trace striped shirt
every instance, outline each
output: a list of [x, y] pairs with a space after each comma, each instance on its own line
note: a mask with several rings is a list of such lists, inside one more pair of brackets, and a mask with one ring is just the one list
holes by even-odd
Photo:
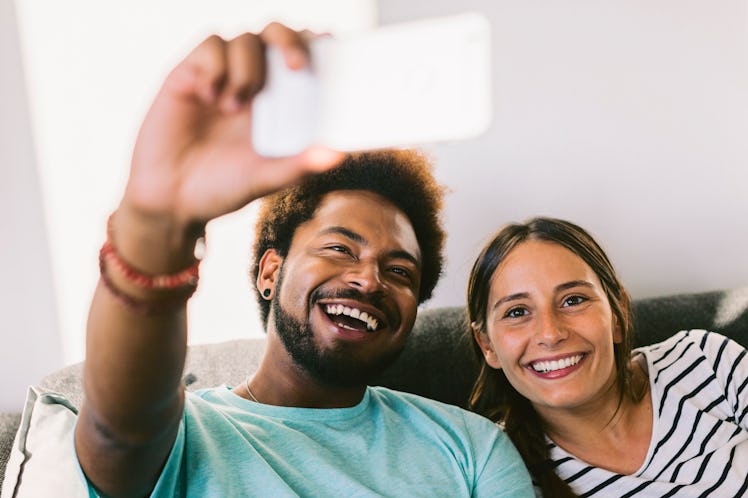
[[631, 475], [622, 475], [592, 466], [572, 456], [550, 441], [550, 456], [556, 471], [580, 496], [619, 497], [729, 497], [748, 496], [748, 353], [743, 347], [722, 335], [701, 330], [682, 331], [662, 343], [637, 349], [646, 359], [649, 371], [654, 416], [651, 443], [642, 466]]

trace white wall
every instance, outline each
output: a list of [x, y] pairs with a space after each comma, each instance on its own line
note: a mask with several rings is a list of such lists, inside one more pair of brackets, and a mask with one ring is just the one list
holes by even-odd
[[[449, 233], [447, 273], [428, 306], [462, 304], [466, 274], [477, 251], [489, 234], [505, 222], [540, 214], [570, 218], [591, 230], [604, 243], [635, 297], [748, 285], [748, 194], [748, 54], [746, 0], [553, 1], [549, 0], [378, 0], [381, 23], [474, 10], [484, 11], [494, 24], [495, 122], [488, 135], [468, 143], [433, 147], [440, 179], [452, 188], [445, 216]], [[274, 16], [296, 23], [343, 28], [365, 27], [373, 15], [371, 1], [315, 1], [254, 2], [221, 0], [204, 9], [204, 2], [132, 0], [126, 4], [101, 3], [96, 0], [18, 1], [21, 45], [11, 0], [0, 0], [0, 206], [3, 210], [0, 278], [5, 285], [0, 293], [0, 410], [21, 407], [25, 386], [61, 365], [81, 358], [86, 309], [96, 277], [96, 257], [107, 212], [114, 207], [122, 187], [135, 130], [159, 80], [183, 50], [209, 31], [256, 27]], [[191, 342], [202, 342], [260, 334], [246, 277], [251, 209], [212, 224], [201, 287], [191, 307]], [[334, 13], [349, 16], [347, 22], [333, 21]], [[193, 25], [187, 15], [202, 19]]]
[[438, 162], [437, 176], [452, 189], [447, 208], [448, 270], [429, 305], [462, 304], [469, 266], [487, 237], [505, 223], [543, 214], [570, 219], [591, 231], [605, 246], [634, 297], [748, 286], [748, 19], [745, 0], [617, 0], [604, 2], [579, 0], [434, 0], [422, 1], [378, 0], [380, 24], [475, 10], [487, 14], [493, 26], [495, 121], [488, 134], [475, 141], [430, 148]]
[[[258, 30], [271, 20], [333, 33], [370, 28], [376, 19], [374, 0], [219, 0], [209, 3], [199, 0], [131, 0], [117, 3], [85, 0], [54, 2], [47, 0], [0, 0], [0, 126], [1, 163], [0, 206], [3, 210], [0, 278], [5, 285], [0, 293], [3, 324], [0, 328], [0, 411], [22, 406], [26, 386], [62, 365], [83, 359], [86, 315], [98, 272], [98, 249], [103, 241], [106, 218], [117, 204], [126, 179], [131, 148], [144, 113], [163, 78], [188, 49], [212, 32], [229, 37], [246, 30]], [[209, 224], [207, 255], [201, 267], [201, 287], [189, 304], [191, 344], [263, 335], [248, 278], [253, 206]]]
[[37, 382], [48, 372], [61, 366], [63, 362], [45, 223], [35, 162], [25, 88], [12, 0], [0, 0], [0, 98], [0, 245], [0, 280], [2, 284], [0, 295], [0, 411], [20, 408], [27, 384]]

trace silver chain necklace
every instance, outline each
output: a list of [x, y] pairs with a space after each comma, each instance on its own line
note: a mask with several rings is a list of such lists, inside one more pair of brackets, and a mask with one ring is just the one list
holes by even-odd
[[248, 394], [252, 401], [257, 402], [255, 403], [260, 403], [256, 397], [251, 390], [249, 384], [250, 378], [248, 377], [245, 382], [245, 386]]

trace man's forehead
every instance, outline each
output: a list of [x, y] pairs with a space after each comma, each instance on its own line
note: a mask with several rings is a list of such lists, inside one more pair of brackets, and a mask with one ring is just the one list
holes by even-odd
[[[412, 229], [412, 225], [404, 211], [383, 195], [367, 190], [335, 190], [322, 195], [312, 218], [317, 218], [323, 216], [341, 216], [355, 221], [387, 211], [401, 216]], [[376, 208], [371, 211], [367, 211], [368, 208]]]
[[315, 225], [317, 232], [329, 232], [330, 230], [355, 234], [348, 238], [354, 238], [367, 235], [361, 232], [366, 231], [367, 227], [377, 229], [387, 228], [390, 235], [396, 236], [408, 245], [416, 257], [420, 260], [421, 252], [415, 233], [414, 227], [405, 213], [387, 198], [374, 192], [363, 190], [336, 190], [328, 193], [323, 196], [308, 224]]

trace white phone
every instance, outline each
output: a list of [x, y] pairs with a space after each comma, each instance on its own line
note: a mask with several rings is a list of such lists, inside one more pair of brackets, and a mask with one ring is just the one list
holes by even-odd
[[310, 43], [311, 67], [293, 72], [286, 67], [279, 52], [273, 49], [268, 50], [268, 69], [266, 85], [253, 101], [253, 142], [259, 154], [274, 157], [292, 155], [313, 144], [322, 145], [342, 151], [415, 146], [434, 142], [462, 140], [478, 136], [489, 127], [492, 119], [490, 35], [490, 24], [484, 16], [476, 13], [467, 13], [456, 16], [389, 25], [356, 35], [337, 38], [321, 38]]

